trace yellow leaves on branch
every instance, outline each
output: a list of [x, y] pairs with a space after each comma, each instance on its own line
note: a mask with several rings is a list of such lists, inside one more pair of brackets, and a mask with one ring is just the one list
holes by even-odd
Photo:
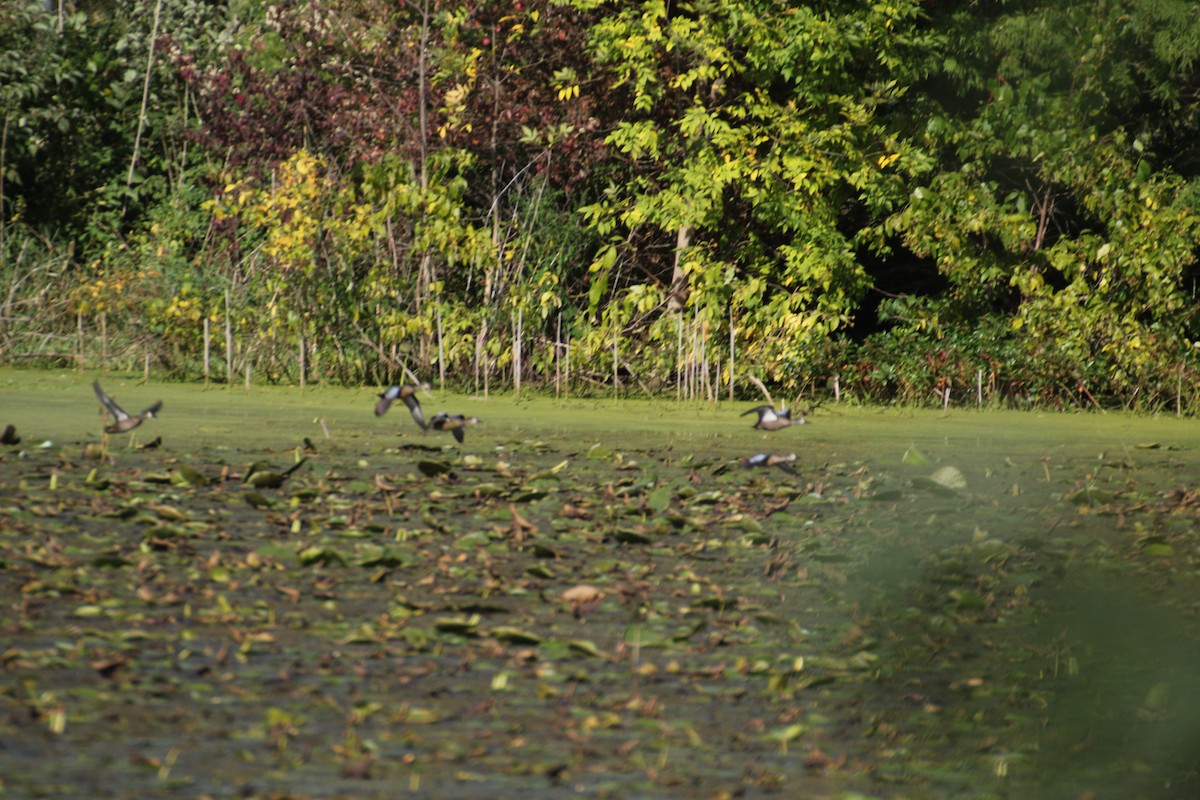
[[[265, 235], [261, 251], [285, 271], [311, 269], [314, 262], [314, 247], [322, 232], [332, 233], [351, 241], [362, 241], [369, 234], [372, 223], [371, 215], [354, 202], [353, 191], [330, 174], [324, 159], [302, 148], [280, 165], [268, 185], [257, 186], [249, 178], [228, 184], [221, 198], [209, 205], [217, 219], [233, 216], [248, 226], [260, 229]], [[352, 213], [334, 211], [350, 208]]]

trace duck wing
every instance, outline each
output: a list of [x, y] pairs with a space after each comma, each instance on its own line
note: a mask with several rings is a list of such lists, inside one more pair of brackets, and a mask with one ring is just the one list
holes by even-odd
[[132, 417], [125, 411], [109, 396], [104, 391], [96, 380], [93, 384], [93, 388], [99, 400], [108, 410], [117, 421], [129, 420]]
[[746, 416], [753, 413], [758, 415], [760, 419], [762, 419], [768, 416], [774, 417], [776, 414], [773, 407], [769, 405], [760, 405], [747, 410], [738, 416]]
[[393, 386], [378, 395], [379, 400], [376, 405], [374, 412], [376, 416], [382, 416], [388, 411], [393, 401], [399, 397], [401, 387], [397, 386]]
[[403, 400], [408, 408], [413, 419], [422, 429], [428, 429], [428, 424], [425, 419], [422, 408], [414, 392], [403, 396]]

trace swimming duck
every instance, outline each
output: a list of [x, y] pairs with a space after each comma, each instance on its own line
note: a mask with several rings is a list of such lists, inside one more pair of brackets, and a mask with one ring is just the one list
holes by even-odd
[[112, 434], [130, 431], [140, 425], [147, 419], [155, 417], [159, 412], [163, 404], [161, 400], [136, 415], [131, 415], [124, 410], [109, 396], [104, 392], [97, 381], [93, 383], [94, 391], [101, 402], [113, 416], [114, 421], [105, 427], [104, 432]]
[[461, 414], [450, 415], [442, 410], [434, 416], [430, 423], [430, 427], [437, 431], [449, 431], [460, 444], [464, 439], [464, 426], [473, 425], [479, 423], [479, 419], [475, 417], [467, 417]]
[[406, 384], [389, 387], [385, 392], [378, 395], [379, 399], [375, 408], [375, 416], [381, 416], [387, 412], [393, 402], [398, 399], [402, 400], [408, 408], [413, 419], [423, 430], [429, 427], [415, 393], [422, 387]]
[[794, 425], [807, 424], [807, 420], [802, 416], [793, 420], [790, 409], [781, 409], [777, 411], [770, 405], [760, 405], [742, 413], [741, 417], [755, 412], [759, 417], [753, 427], [760, 430], [772, 431], [779, 430]]
[[16, 433], [15, 425], [10, 423], [5, 428], [2, 434], [0, 434], [0, 444], [9, 445], [14, 445], [19, 443], [21, 439]]
[[768, 453], [759, 453], [741, 460], [740, 465], [747, 468], [758, 467], [768, 467], [775, 466], [790, 474], [799, 474], [790, 464], [798, 458], [795, 453], [782, 454]]

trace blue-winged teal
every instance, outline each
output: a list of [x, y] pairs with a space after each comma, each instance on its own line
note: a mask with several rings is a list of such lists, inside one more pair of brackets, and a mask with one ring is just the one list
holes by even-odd
[[415, 393], [422, 387], [407, 385], [390, 386], [385, 392], [378, 395], [379, 399], [375, 408], [375, 416], [381, 416], [387, 412], [393, 402], [398, 399], [402, 400], [408, 408], [413, 419], [422, 429], [428, 429], [428, 425]]
[[759, 416], [753, 427], [760, 430], [773, 431], [796, 425], [808, 424], [803, 416], [793, 419], [789, 409], [775, 410], [771, 405], [760, 405], [742, 413], [740, 417], [755, 413]]
[[452, 415], [443, 411], [437, 413], [430, 422], [430, 427], [437, 431], [449, 431], [460, 444], [464, 441], [464, 426], [477, 424], [481, 421], [475, 417], [467, 417], [461, 414]]
[[105, 432], [110, 434], [130, 431], [140, 425], [147, 419], [155, 417], [160, 410], [163, 404], [161, 400], [136, 415], [131, 415], [125, 411], [110, 397], [103, 391], [98, 382], [94, 382], [93, 387], [96, 395], [113, 417], [113, 422], [104, 428]]
[[768, 467], [775, 466], [790, 474], [798, 474], [795, 468], [790, 464], [798, 459], [795, 453], [782, 454], [766, 453], [759, 453], [741, 460], [740, 465], [747, 468], [756, 467]]

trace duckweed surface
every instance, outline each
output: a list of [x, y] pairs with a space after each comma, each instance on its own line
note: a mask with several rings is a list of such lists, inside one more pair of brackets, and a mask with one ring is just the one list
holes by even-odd
[[[416, 428], [403, 408], [376, 419], [373, 391], [216, 388], [158, 385], [101, 375], [105, 388], [128, 410], [164, 399], [162, 417], [104, 441], [90, 374], [0, 371], [0, 425], [14, 423], [20, 443], [0, 446], [0, 787], [6, 797], [523, 798], [858, 798], [1197, 797], [1200, 732], [1198, 606], [1200, 427], [1190, 420], [958, 410], [946, 413], [818, 407], [810, 425], [764, 435], [737, 414], [754, 403], [697, 406], [633, 401], [473, 399], [434, 392], [421, 399], [428, 416], [443, 409], [481, 417], [463, 442]], [[776, 468], [743, 468], [740, 460], [760, 452], [798, 455]], [[282, 477], [256, 485], [243, 479], [258, 462]]]

